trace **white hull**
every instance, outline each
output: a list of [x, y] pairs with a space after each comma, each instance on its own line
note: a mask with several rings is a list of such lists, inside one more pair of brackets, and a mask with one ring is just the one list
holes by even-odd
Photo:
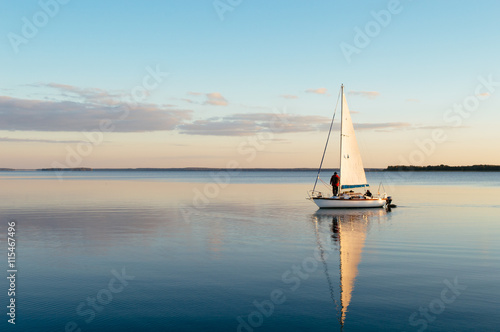
[[316, 204], [319, 208], [379, 208], [385, 206], [386, 200], [382, 198], [364, 199], [354, 199], [332, 198], [311, 198]]

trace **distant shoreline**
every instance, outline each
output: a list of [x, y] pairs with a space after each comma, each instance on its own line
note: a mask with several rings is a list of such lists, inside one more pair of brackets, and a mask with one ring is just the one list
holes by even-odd
[[[236, 168], [232, 169], [226, 168], [193, 167], [177, 168], [83, 168], [53, 168], [31, 169], [22, 169], [0, 168], [0, 171], [46, 171], [50, 172], [71, 171], [83, 172], [84, 171], [156, 171], [317, 171], [317, 168]], [[366, 168], [365, 171], [383, 171], [386, 169], [380, 168]], [[338, 171], [340, 169], [326, 168], [321, 171]]]
[[[172, 168], [95, 168], [79, 167], [77, 168], [53, 168], [31, 169], [0, 168], [0, 171], [47, 171], [51, 172], [72, 171], [268, 171], [317, 171], [317, 168], [238, 168], [234, 169], [220, 168], [198, 167]], [[420, 172], [424, 171], [477, 171], [481, 172], [496, 171], [500, 171], [500, 165], [483, 165], [461, 166], [436, 165], [418, 166], [394, 165], [396, 166], [389, 166], [386, 168], [365, 168], [365, 171], [370, 172], [396, 172], [400, 171], [409, 172], [416, 171]], [[326, 168], [321, 171], [328, 172], [339, 171], [339, 168]]]
[[388, 166], [384, 171], [481, 171], [479, 172], [488, 171], [500, 171], [500, 165], [483, 165], [461, 166], [435, 165], [435, 166], [430, 165], [426, 166], [409, 166], [397, 165], [395, 166]]

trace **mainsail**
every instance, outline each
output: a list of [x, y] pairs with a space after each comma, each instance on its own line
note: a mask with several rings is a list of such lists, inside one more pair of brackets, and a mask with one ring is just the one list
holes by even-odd
[[341, 147], [340, 170], [340, 182], [341, 186], [340, 189], [346, 189], [362, 187], [366, 187], [368, 186], [362, 161], [354, 131], [350, 113], [345, 97], [342, 85], [342, 100], [341, 111], [342, 115], [341, 126]]

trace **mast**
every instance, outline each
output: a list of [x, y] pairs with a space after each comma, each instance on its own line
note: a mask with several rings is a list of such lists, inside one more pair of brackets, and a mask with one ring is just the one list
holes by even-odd
[[345, 85], [341, 84], [341, 117], [340, 136], [340, 155], [339, 172], [340, 174], [339, 179], [338, 194], [340, 197], [341, 192], [342, 178], [342, 147], [343, 127], [343, 111], [344, 91], [344, 86]]

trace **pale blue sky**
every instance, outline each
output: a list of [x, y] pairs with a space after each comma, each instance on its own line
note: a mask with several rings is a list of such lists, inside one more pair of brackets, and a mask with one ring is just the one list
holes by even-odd
[[[461, 117], [461, 125], [456, 129], [442, 117], [453, 104], [462, 104], [467, 97], [475, 95], [479, 76], [500, 82], [499, 60], [500, 5], [499, 1], [401, 1], [396, 5], [390, 1], [283, 1], [245, 0], [220, 17], [212, 1], [72, 1], [58, 7], [57, 13], [38, 28], [38, 32], [14, 49], [10, 41], [14, 33], [23, 38], [23, 16], [30, 21], [43, 10], [38, 1], [0, 2], [0, 96], [16, 98], [15, 106], [4, 97], [0, 110], [1, 167], [49, 167], [55, 160], [64, 164], [68, 141], [86, 140], [80, 131], [89, 130], [92, 114], [82, 114], [92, 101], [88, 89], [126, 99], [132, 88], [141, 84], [148, 67], [157, 67], [170, 74], [144, 101], [124, 126], [119, 123], [89, 155], [83, 157], [80, 165], [94, 167], [141, 167], [224, 166], [228, 160], [241, 158], [236, 147], [265, 128], [247, 123], [279, 109], [295, 116], [293, 129], [275, 135], [256, 159], [242, 166], [251, 167], [315, 167], [326, 135], [324, 121], [331, 116], [340, 84], [344, 82], [350, 107], [355, 112], [353, 120], [365, 127], [358, 135], [366, 167], [384, 167], [409, 157], [416, 148], [415, 141], [430, 138], [434, 127], [447, 131], [448, 139], [422, 160], [423, 164], [447, 163], [451, 164], [500, 163], [496, 142], [500, 137], [495, 128], [500, 120], [500, 86], [481, 99], [476, 110], [467, 117]], [[340, 48], [342, 42], [355, 46], [356, 28], [364, 30], [371, 25], [379, 29], [372, 34], [368, 44], [347, 60]], [[377, 22], [371, 12], [387, 11], [392, 5], [399, 10], [383, 25]], [[108, 101], [98, 100], [103, 109], [96, 110], [96, 121], [112, 110]], [[68, 101], [79, 103], [74, 117], [63, 115]], [[35, 101], [59, 102], [39, 108]], [[326, 94], [305, 92], [326, 87]], [[149, 113], [147, 104], [152, 104], [156, 113]], [[366, 129], [367, 124], [379, 124], [376, 128]], [[241, 114], [255, 114], [243, 119]]]

